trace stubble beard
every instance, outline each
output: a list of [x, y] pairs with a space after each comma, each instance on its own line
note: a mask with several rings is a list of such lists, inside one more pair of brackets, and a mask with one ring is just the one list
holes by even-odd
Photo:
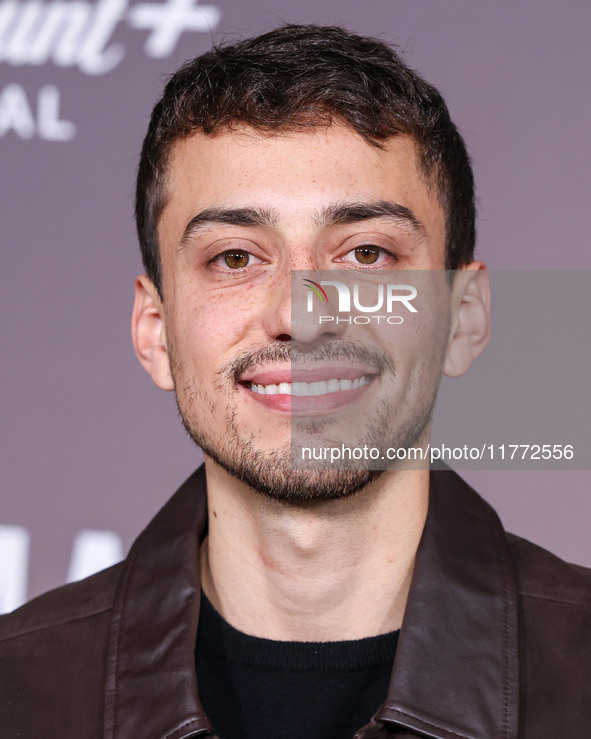
[[[169, 355], [178, 411], [185, 429], [190, 437], [206, 456], [232, 476], [264, 496], [289, 504], [334, 501], [353, 496], [384, 474], [385, 469], [370, 469], [367, 460], [359, 460], [348, 469], [326, 469], [326, 461], [317, 469], [298, 469], [294, 461], [305, 441], [305, 446], [330, 446], [326, 439], [319, 438], [319, 434], [331, 424], [295, 420], [292, 424], [292, 442], [296, 433], [297, 443], [287, 442], [278, 448], [263, 450], [256, 447], [253, 435], [240, 428], [236, 418], [236, 411], [229, 407], [225, 417], [225, 433], [221, 439], [217, 439], [193, 417], [192, 411], [200, 392], [194, 380], [182, 377], [183, 366], [175, 361], [173, 347], [169, 345]], [[388, 447], [407, 448], [417, 443], [430, 421], [434, 405], [438, 382], [409, 419], [397, 428], [394, 422], [396, 410], [391, 408], [382, 399], [367, 424], [366, 433], [347, 444], [352, 447], [373, 447], [381, 450], [382, 455]], [[218, 371], [219, 382], [214, 389], [227, 397], [236, 392], [235, 377], [251, 366], [292, 360], [292, 347], [279, 342], [242, 355]], [[335, 352], [334, 347], [305, 354], [308, 361], [330, 358], [357, 357], [367, 360], [367, 353], [352, 344]], [[394, 374], [394, 368], [389, 358], [382, 353], [380, 371]]]

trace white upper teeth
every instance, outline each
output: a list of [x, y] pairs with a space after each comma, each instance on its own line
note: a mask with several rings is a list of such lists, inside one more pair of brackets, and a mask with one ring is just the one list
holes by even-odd
[[315, 396], [345, 390], [357, 389], [370, 381], [369, 376], [362, 376], [353, 380], [343, 379], [331, 379], [309, 383], [305, 382], [282, 383], [265, 385], [253, 383], [249, 383], [251, 391], [261, 394], [281, 394], [297, 396]]

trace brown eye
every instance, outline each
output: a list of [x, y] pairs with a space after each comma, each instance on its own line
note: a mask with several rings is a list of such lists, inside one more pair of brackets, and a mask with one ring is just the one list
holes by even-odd
[[355, 249], [355, 257], [359, 263], [368, 265], [376, 262], [380, 254], [380, 249], [376, 247], [372, 246], [363, 246]]
[[224, 260], [227, 266], [231, 269], [238, 269], [243, 268], [247, 266], [249, 262], [249, 254], [244, 251], [237, 250], [233, 251], [228, 251], [224, 253]]

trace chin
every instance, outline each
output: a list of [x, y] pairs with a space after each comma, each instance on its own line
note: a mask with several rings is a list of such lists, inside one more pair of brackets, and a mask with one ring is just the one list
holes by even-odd
[[355, 495], [384, 473], [379, 470], [296, 470], [292, 469], [288, 451], [287, 464], [283, 464], [274, 453], [250, 455], [247, 459], [234, 459], [230, 462], [218, 455], [203, 448], [204, 453], [215, 463], [236, 479], [258, 493], [270, 499], [288, 504], [307, 504], [341, 500]]

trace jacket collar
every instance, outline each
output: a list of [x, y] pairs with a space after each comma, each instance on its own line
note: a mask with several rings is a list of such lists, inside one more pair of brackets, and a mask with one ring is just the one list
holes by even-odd
[[[387, 699], [375, 719], [436, 739], [514, 739], [517, 735], [518, 701], [518, 664], [516, 586], [504, 532], [495, 512], [452, 471], [431, 474], [429, 513], [419, 548]], [[108, 654], [105, 706], [105, 739], [126, 739], [136, 735], [148, 739], [177, 739], [214, 733], [213, 729], [198, 700], [194, 656], [200, 598], [199, 543], [206, 531], [207, 511], [204, 467], [198, 470], [187, 480], [136, 540], [125, 562], [114, 603]]]
[[467, 484], [452, 471], [431, 472], [428, 516], [418, 551], [387, 699], [376, 718], [440, 739], [514, 739], [518, 732], [519, 673], [517, 623], [517, 588], [505, 534], [497, 515]]
[[205, 534], [207, 517], [205, 474], [202, 466], [181, 487], [165, 505], [135, 541], [126, 560], [115, 597], [108, 650], [104, 734], [105, 739], [128, 739], [135, 736], [144, 739], [176, 739], [213, 732], [209, 721], [198, 701], [194, 657], [200, 597], [199, 542]]

